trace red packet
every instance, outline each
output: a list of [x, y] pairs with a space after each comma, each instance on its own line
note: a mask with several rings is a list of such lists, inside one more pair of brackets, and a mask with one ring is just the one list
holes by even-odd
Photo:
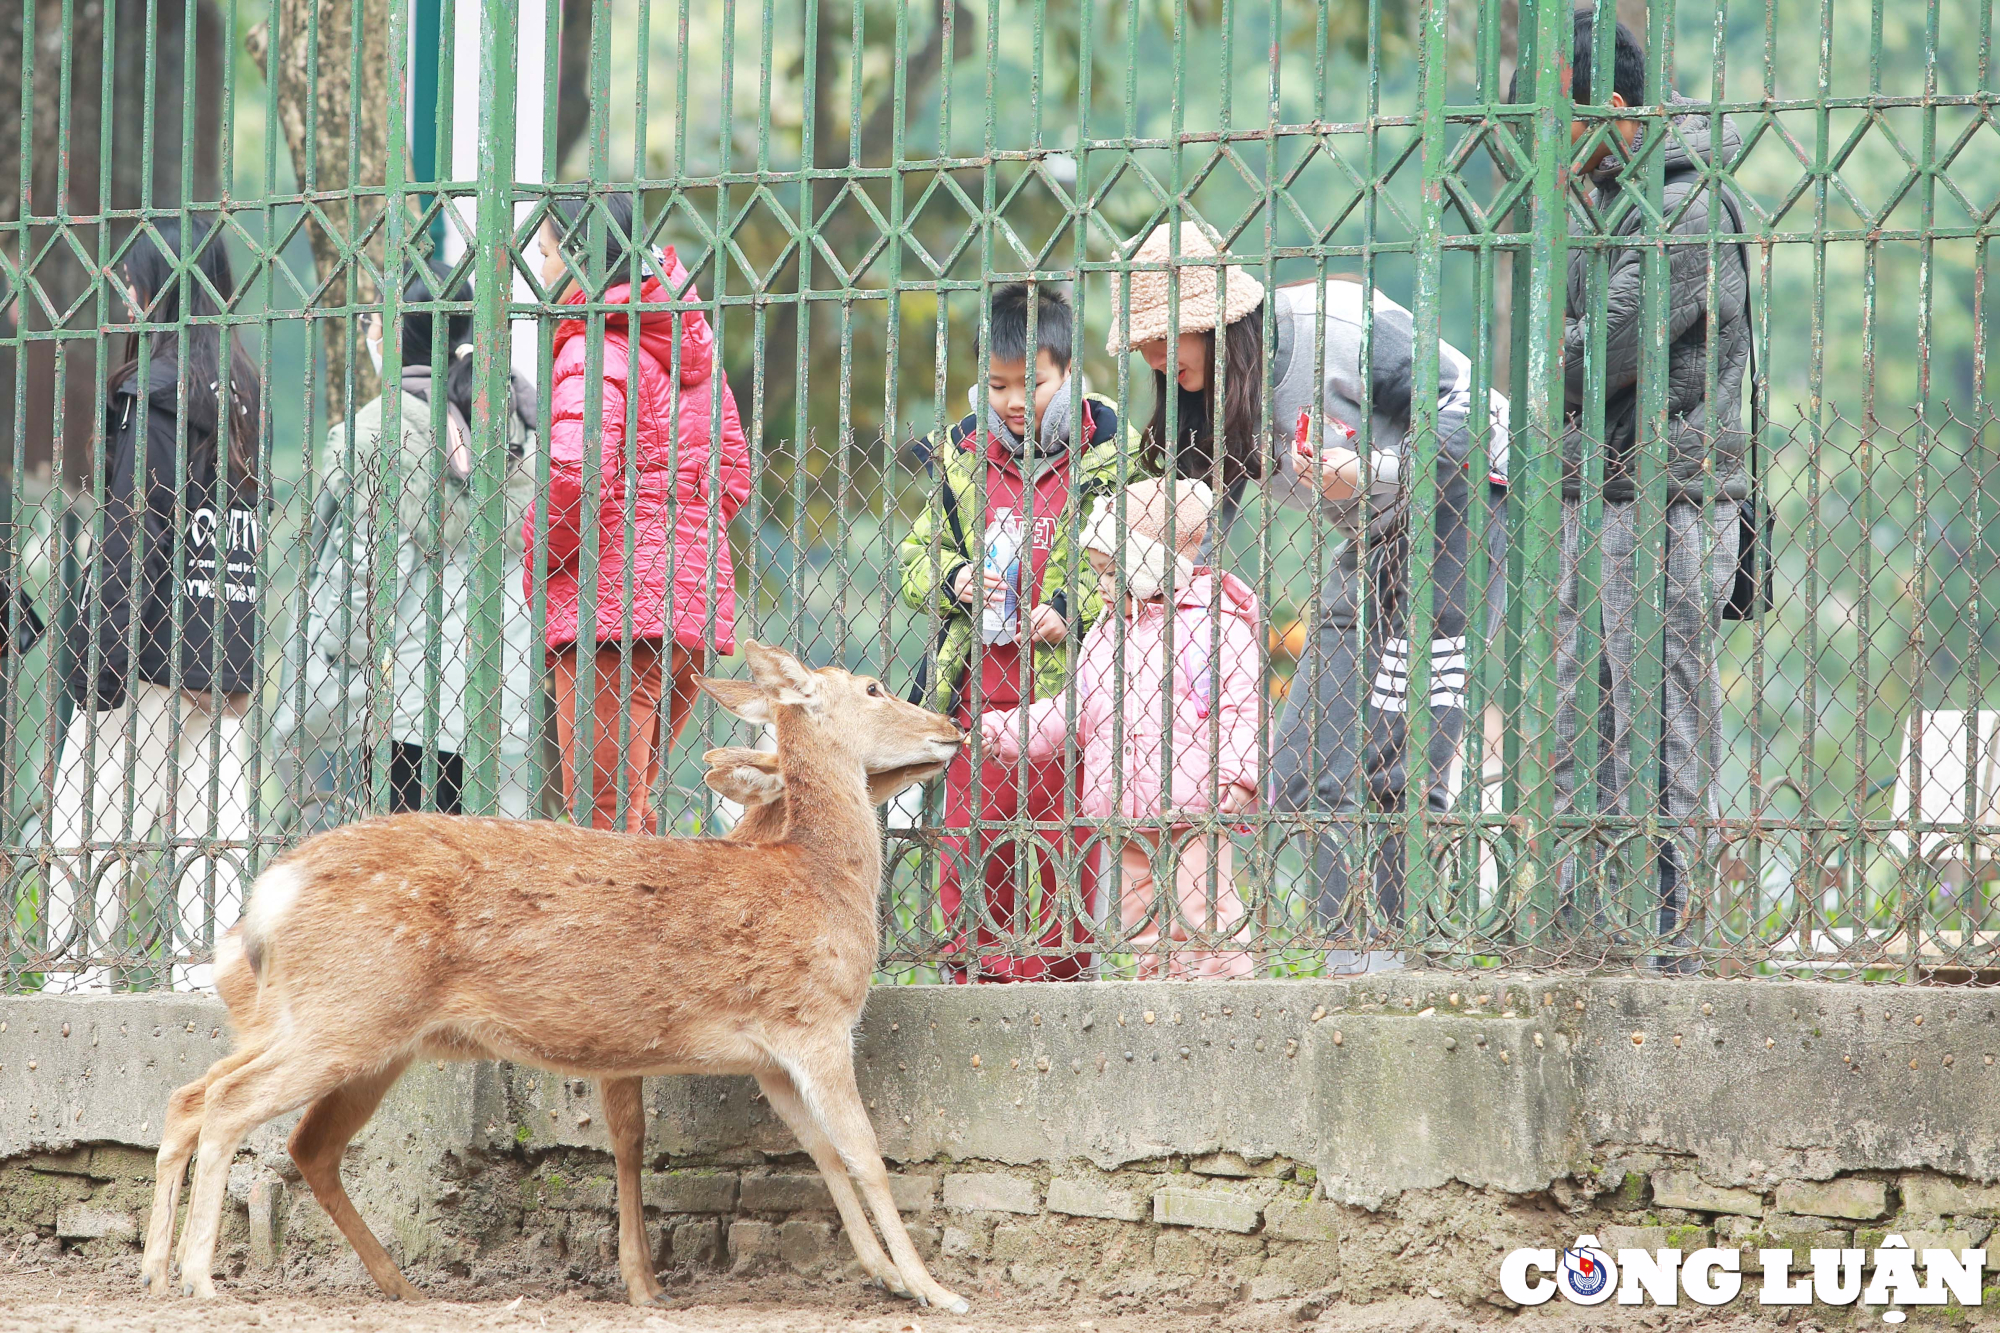
[[[1325, 419], [1327, 427], [1325, 435], [1329, 444], [1340, 442], [1351, 447], [1358, 437], [1358, 432], [1339, 418], [1326, 414]], [[1311, 420], [1311, 409], [1302, 409], [1298, 419], [1295, 432], [1295, 444], [1302, 453], [1309, 448]]]

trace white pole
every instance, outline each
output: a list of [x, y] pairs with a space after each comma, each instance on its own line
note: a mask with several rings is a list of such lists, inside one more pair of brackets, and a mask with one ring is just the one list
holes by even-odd
[[[544, 123], [548, 0], [516, 0], [517, 19], [516, 136], [515, 180], [525, 183], [544, 182]], [[453, 181], [471, 181], [477, 174], [478, 79], [480, 5], [462, 2], [454, 8], [452, 158], [449, 175]], [[525, 318], [511, 323], [511, 360], [514, 370], [532, 383], [537, 371], [536, 322]], [[448, 228], [444, 246], [447, 262], [457, 262], [466, 248], [457, 230]], [[468, 233], [473, 229], [474, 203], [462, 197], [454, 201]], [[516, 273], [513, 296], [516, 301], [531, 301], [534, 296], [524, 277]], [[517, 228], [532, 209], [532, 203], [517, 203], [515, 212]], [[531, 243], [524, 252], [531, 265], [536, 251]]]
[[[526, 183], [545, 182], [544, 119], [548, 78], [554, 70], [553, 62], [546, 61], [548, 0], [515, 0], [520, 25], [517, 37], [518, 58], [516, 136], [516, 180]], [[513, 367], [531, 384], [537, 373], [537, 323], [533, 320], [516, 320], [511, 325]], [[520, 302], [534, 299], [526, 279], [516, 274], [515, 296]], [[533, 208], [532, 204], [522, 202], [515, 209], [517, 231]]]

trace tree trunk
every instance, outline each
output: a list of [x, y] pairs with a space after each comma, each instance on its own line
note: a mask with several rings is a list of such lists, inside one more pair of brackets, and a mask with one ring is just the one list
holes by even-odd
[[[100, 255], [115, 256], [132, 228], [128, 222], [100, 223], [103, 209], [213, 207], [219, 192], [222, 67], [228, 48], [223, 19], [212, 0], [197, 0], [193, 68], [189, 68], [183, 7], [161, 5], [153, 32], [127, 18], [113, 35], [110, 126], [103, 122], [104, 56], [103, 6], [90, 0], [72, 5], [70, 29], [64, 32], [62, 0], [34, 0], [0, 12], [0, 106], [15, 112], [30, 97], [29, 194], [20, 199], [19, 131], [0, 135], [0, 222], [24, 219], [24, 292], [0, 294], [0, 331], [60, 329], [80, 335], [61, 344], [63, 479], [74, 487], [90, 486], [101, 395], [95, 340], [97, 302], [88, 299]], [[32, 470], [54, 462], [58, 344], [39, 340], [25, 351], [25, 460]], [[0, 378], [11, 406], [0, 419], [0, 467], [12, 463], [14, 421], [11, 401], [17, 366], [11, 349], [0, 349]], [[154, 85], [151, 154], [144, 152], [149, 35]], [[21, 87], [24, 42], [32, 40], [35, 65], [32, 89]], [[71, 54], [70, 89], [63, 101], [62, 60], [65, 37]], [[108, 153], [110, 199], [98, 188]], [[192, 114], [183, 104], [189, 77], [195, 90]], [[183, 156], [191, 161], [193, 181], [183, 181]]]
[[561, 0], [560, 48], [558, 54], [558, 96], [556, 138], [556, 178], [561, 179], [572, 150], [590, 127], [590, 38], [592, 23], [592, 0]]
[[[367, 235], [366, 249], [382, 255], [381, 200], [373, 198], [356, 199], [343, 192], [383, 184], [386, 178], [388, 93], [388, 0], [276, 0], [279, 47], [273, 63], [269, 22], [257, 25], [246, 37], [246, 48], [275, 87], [278, 116], [301, 192], [317, 202], [317, 211], [306, 227], [320, 287], [308, 309], [350, 307], [380, 300], [380, 291], [358, 264], [346, 261], [341, 251]], [[325, 368], [325, 398], [328, 423], [344, 420], [351, 406], [372, 400], [380, 390], [376, 374], [365, 356], [348, 365], [348, 338], [360, 334], [345, 315], [320, 318]], [[353, 57], [356, 17], [360, 22], [358, 63]], [[356, 63], [361, 74], [359, 88], [349, 86]], [[317, 10], [317, 34], [309, 31]]]

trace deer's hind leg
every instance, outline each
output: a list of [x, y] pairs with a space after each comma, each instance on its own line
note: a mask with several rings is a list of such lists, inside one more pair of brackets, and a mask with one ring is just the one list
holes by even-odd
[[638, 1305], [654, 1304], [664, 1293], [655, 1275], [644, 1221], [641, 1172], [644, 1149], [643, 1087], [639, 1076], [600, 1079], [600, 1097], [615, 1158], [619, 1220], [619, 1271], [627, 1287], [629, 1304]]
[[786, 1067], [805, 1105], [833, 1145], [874, 1216], [909, 1294], [919, 1301], [959, 1315], [970, 1309], [967, 1302], [935, 1281], [917, 1253], [895, 1205], [874, 1131], [856, 1085], [851, 1061], [844, 1047], [814, 1070], [798, 1063]]
[[789, 1075], [780, 1069], [757, 1074], [757, 1081], [775, 1111], [796, 1136], [822, 1174], [860, 1264], [868, 1277], [898, 1295], [910, 1295], [896, 1264], [882, 1248], [839, 1152], [810, 1112]]
[[355, 1250], [369, 1274], [390, 1298], [411, 1302], [423, 1302], [423, 1294], [405, 1278], [356, 1210], [341, 1181], [340, 1164], [346, 1146], [373, 1115], [383, 1097], [409, 1065], [406, 1057], [379, 1070], [346, 1081], [313, 1101], [288, 1140], [288, 1151], [313, 1192], [316, 1200]]
[[156, 1161], [156, 1185], [141, 1270], [142, 1289], [153, 1295], [163, 1295], [167, 1288], [176, 1215], [189, 1160], [193, 1156], [202, 1125], [206, 1094], [211, 1084], [256, 1056], [262, 1048], [251, 1044], [214, 1063], [202, 1077], [176, 1090], [169, 1098]]
[[265, 1049], [244, 1064], [213, 1081], [205, 1094], [197, 1164], [190, 1194], [181, 1275], [182, 1291], [208, 1299], [216, 1294], [212, 1273], [231, 1160], [249, 1131], [290, 1109], [312, 1102], [345, 1082], [348, 1072], [307, 1048], [307, 1043], [296, 1039]]

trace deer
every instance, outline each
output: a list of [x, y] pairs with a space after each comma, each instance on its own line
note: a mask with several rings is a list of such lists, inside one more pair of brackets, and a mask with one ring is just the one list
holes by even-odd
[[[784, 830], [783, 780], [776, 753], [744, 747], [717, 747], [704, 752], [704, 785], [742, 807], [742, 814], [724, 838], [733, 841], [759, 841], [780, 838]], [[232, 1066], [220, 1060], [210, 1072], [177, 1090], [169, 1099], [158, 1159], [154, 1227], [161, 1228], [161, 1254], [170, 1244], [174, 1213], [188, 1162], [194, 1155], [208, 1082]], [[240, 946], [241, 925], [233, 926], [217, 949], [215, 984], [237, 1031], [254, 1023], [258, 980]], [[606, 1120], [618, 1130], [613, 1149], [621, 1164], [629, 1159], [635, 1182], [643, 1146], [643, 1119], [623, 1109], [640, 1104], [640, 1080], [633, 1076], [627, 1089], [623, 1079], [599, 1079], [601, 1106], [620, 1108], [621, 1115]], [[869, 750], [864, 754], [870, 803], [879, 806], [943, 771], [945, 762], [896, 763], [892, 755]], [[299, 1125], [288, 1146], [296, 1163], [325, 1158], [336, 1162], [363, 1120], [338, 1129], [330, 1119], [323, 1118]], [[336, 1170], [320, 1178], [315, 1195], [363, 1255], [373, 1256], [382, 1250], [350, 1202]], [[636, 1185], [620, 1192], [621, 1234], [636, 1234], [640, 1253], [646, 1253], [642, 1209], [625, 1216], [627, 1198], [638, 1198]], [[394, 1299], [422, 1302], [422, 1293], [400, 1277], [384, 1255], [388, 1270], [378, 1284]], [[876, 1253], [870, 1278], [906, 1296], [886, 1257]], [[828, 1176], [831, 1190], [852, 1197], [852, 1181], [838, 1182], [846, 1173], [836, 1160]], [[461, 1043], [461, 1058], [499, 1058], [466, 1042]], [[642, 1290], [649, 1302], [659, 1290], [642, 1279], [630, 1289]], [[873, 1241], [872, 1231], [856, 1232], [859, 1246]], [[854, 1215], [864, 1216], [856, 1200]], [[183, 1229], [183, 1265], [187, 1232]]]
[[[864, 1273], [896, 1293], [961, 1314], [969, 1305], [930, 1277], [897, 1213], [875, 1136], [855, 1083], [851, 1046], [876, 956], [882, 845], [873, 805], [948, 764], [965, 740], [948, 718], [896, 698], [878, 680], [833, 667], [811, 669], [785, 651], [745, 641], [749, 680], [701, 679], [698, 687], [725, 710], [776, 731], [778, 751], [711, 750], [709, 785], [748, 807], [730, 838], [658, 838], [543, 823], [414, 813], [362, 821], [309, 839], [258, 875], [241, 928], [218, 948], [218, 984], [238, 1035], [234, 1050], [170, 1099], [141, 1277], [147, 1291], [166, 1291], [177, 1201], [189, 1156], [197, 1158], [179, 1257], [184, 1294], [214, 1297], [212, 1268], [229, 1162], [249, 1131], [289, 1109], [307, 1108], [288, 1145], [302, 1176], [379, 1286], [395, 1299], [422, 1300], [360, 1218], [339, 1181], [340, 1154], [412, 1060], [500, 1058], [599, 1081], [617, 1168], [620, 1274], [634, 1305], [664, 1298], [648, 1257], [639, 1184], [644, 1128], [640, 1078], [665, 1073], [750, 1074], [823, 1174]], [[606, 956], [628, 964], [613, 974], [600, 966]]]

